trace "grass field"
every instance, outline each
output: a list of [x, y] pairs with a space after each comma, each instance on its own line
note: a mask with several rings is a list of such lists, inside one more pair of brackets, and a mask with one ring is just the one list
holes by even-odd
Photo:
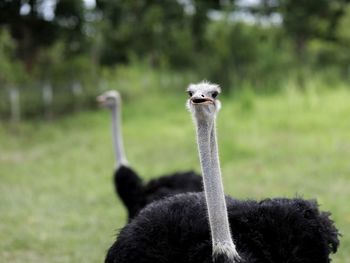
[[[4, 123], [0, 128], [0, 262], [103, 262], [106, 250], [112, 243], [118, 230], [123, 226], [126, 220], [125, 211], [115, 196], [112, 186], [113, 154], [111, 143], [108, 112], [100, 111], [76, 114], [50, 123], [23, 123], [14, 128]], [[333, 92], [327, 91], [306, 93], [290, 92], [277, 95], [230, 97], [222, 98], [223, 108], [218, 117], [218, 134], [225, 189], [227, 193], [238, 198], [293, 197], [297, 195], [307, 198], [317, 198], [323, 210], [329, 210], [343, 235], [339, 251], [333, 258], [335, 263], [348, 263], [350, 256], [350, 136], [350, 90], [338, 89]], [[147, 96], [124, 104], [124, 132], [126, 151], [130, 162], [145, 179], [176, 170], [199, 169], [193, 126], [189, 115], [184, 108], [185, 96], [170, 94], [164, 98]]]

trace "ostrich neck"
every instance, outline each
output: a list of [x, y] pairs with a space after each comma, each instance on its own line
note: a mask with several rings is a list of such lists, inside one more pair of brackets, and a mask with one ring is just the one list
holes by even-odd
[[119, 109], [116, 105], [112, 108], [112, 134], [115, 153], [116, 168], [118, 168], [121, 166], [127, 166], [128, 164], [125, 154], [123, 144], [121, 128], [121, 108], [119, 105]]
[[204, 188], [207, 206], [212, 239], [213, 255], [222, 253], [227, 254], [227, 257], [234, 258], [238, 255], [231, 237], [229, 225], [227, 209], [221, 176], [220, 166], [218, 156], [218, 151], [215, 128], [215, 120], [197, 121], [197, 136], [200, 159], [203, 176]]

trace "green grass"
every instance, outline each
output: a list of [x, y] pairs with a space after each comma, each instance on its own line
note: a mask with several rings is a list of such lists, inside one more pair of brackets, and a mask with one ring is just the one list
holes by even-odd
[[[112, 244], [116, 231], [124, 225], [126, 217], [124, 209], [116, 198], [112, 187], [113, 153], [111, 145], [108, 112], [100, 111], [77, 114], [51, 123], [23, 123], [16, 127], [11, 127], [7, 124], [0, 127], [0, 257], [2, 262], [102, 262], [107, 248]], [[243, 99], [233, 97], [223, 98], [223, 108], [218, 117], [218, 134], [225, 189], [227, 193], [238, 198], [291, 197], [298, 195], [307, 198], [317, 198], [322, 209], [331, 211], [336, 222], [343, 235], [339, 252], [333, 257], [335, 263], [350, 263], [350, 207], [349, 203], [350, 193], [350, 92], [344, 89], [333, 91], [321, 91], [317, 94], [312, 92], [302, 95], [296, 92], [260, 97], [248, 93]], [[180, 169], [199, 169], [193, 126], [189, 115], [184, 108], [184, 96], [165, 91], [165, 98], [147, 96], [124, 104], [123, 123], [126, 150], [130, 162], [145, 179]]]

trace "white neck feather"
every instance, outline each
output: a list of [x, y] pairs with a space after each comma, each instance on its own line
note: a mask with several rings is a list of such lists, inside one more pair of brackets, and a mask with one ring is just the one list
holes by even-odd
[[213, 237], [213, 254], [225, 254], [233, 260], [236, 259], [240, 259], [234, 243], [231, 236], [228, 218], [227, 208], [222, 180], [220, 164], [219, 156], [218, 151], [218, 144], [216, 134], [216, 127], [215, 120], [213, 126], [211, 130], [210, 142], [211, 154], [211, 159], [213, 178], [215, 178], [218, 190], [216, 198], [217, 206], [216, 205], [217, 210], [216, 213], [220, 215], [220, 222], [216, 222], [217, 225], [213, 224], [213, 228], [217, 234], [215, 240]]
[[128, 162], [124, 151], [122, 136], [121, 127], [121, 105], [119, 105], [119, 109], [117, 105], [115, 105], [112, 109], [112, 134], [115, 153], [116, 168], [118, 168], [121, 166], [128, 166]]
[[197, 139], [201, 165], [203, 175], [204, 189], [206, 200], [210, 227], [212, 240], [213, 254], [214, 257], [219, 254], [224, 254], [234, 262], [239, 256], [236, 250], [235, 246], [231, 237], [226, 203], [225, 198], [221, 175], [216, 137], [215, 119], [210, 120], [195, 120], [197, 128]]

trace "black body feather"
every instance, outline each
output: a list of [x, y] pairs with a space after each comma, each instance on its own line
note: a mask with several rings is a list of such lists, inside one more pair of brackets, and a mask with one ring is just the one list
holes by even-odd
[[[328, 213], [319, 211], [316, 201], [305, 200], [297, 198], [291, 199], [282, 198], [268, 199], [259, 202], [255, 201], [240, 201], [227, 197], [227, 204], [232, 236], [244, 263], [330, 263], [330, 254], [336, 252], [339, 244], [338, 238], [339, 234]], [[192, 194], [181, 194], [150, 204], [130, 223], [122, 229], [116, 241], [109, 250], [104, 263], [124, 263], [128, 262], [139, 263], [233, 263], [220, 254], [213, 262], [212, 255], [212, 250], [205, 199], [203, 193], [196, 193]]]
[[148, 183], [144, 184], [141, 178], [130, 168], [126, 166], [122, 166], [117, 169], [114, 175], [114, 184], [116, 192], [124, 204], [127, 209], [129, 221], [137, 215], [140, 210], [153, 201], [162, 199], [162, 198], [171, 196], [176, 194], [190, 192], [198, 192], [202, 191], [202, 178], [192, 171], [179, 173], [180, 172], [169, 175], [163, 176], [159, 178], [151, 180]]

